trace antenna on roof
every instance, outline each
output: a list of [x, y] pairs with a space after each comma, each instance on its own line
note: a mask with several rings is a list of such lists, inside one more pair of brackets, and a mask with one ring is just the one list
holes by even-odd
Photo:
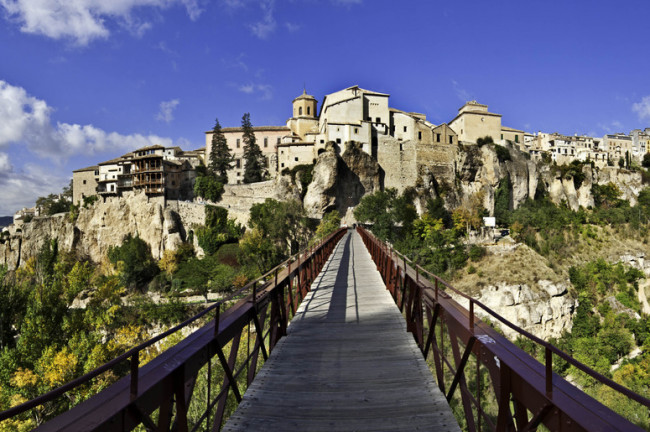
[[306, 94], [306, 85], [304, 81], [303, 84], [303, 94]]

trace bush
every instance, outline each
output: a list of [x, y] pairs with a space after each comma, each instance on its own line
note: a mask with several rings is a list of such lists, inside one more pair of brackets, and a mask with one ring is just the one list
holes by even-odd
[[484, 247], [477, 245], [472, 245], [469, 250], [469, 257], [471, 260], [475, 262], [480, 260], [481, 259], [485, 256], [487, 251]]
[[502, 163], [506, 161], [510, 161], [511, 160], [511, 156], [510, 151], [509, 149], [503, 146], [499, 145], [494, 145], [494, 149], [496, 153], [498, 161]]

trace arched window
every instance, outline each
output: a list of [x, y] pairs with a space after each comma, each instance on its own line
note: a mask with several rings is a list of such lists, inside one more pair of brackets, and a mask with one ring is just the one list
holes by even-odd
[[307, 115], [308, 115], [312, 114], [310, 112], [310, 107], [307, 107]]
[[302, 114], [303, 110], [302, 112], [302, 107], [299, 107], [299, 115], [303, 115]]

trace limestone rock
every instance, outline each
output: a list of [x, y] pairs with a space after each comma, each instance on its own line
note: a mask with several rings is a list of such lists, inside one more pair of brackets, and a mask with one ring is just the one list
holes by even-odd
[[[559, 337], [564, 330], [570, 331], [572, 324], [572, 317], [578, 302], [568, 295], [568, 287], [563, 284], [556, 284], [546, 280], [539, 280], [534, 288], [526, 284], [512, 285], [501, 283], [485, 286], [480, 292], [476, 299], [514, 324], [542, 339], [547, 340], [552, 337]], [[500, 325], [501, 329], [508, 338], [515, 339], [518, 333], [504, 325]], [[474, 307], [476, 313], [481, 319], [490, 316], [479, 307]], [[451, 295], [462, 305], [468, 309], [468, 301], [458, 296]], [[494, 323], [499, 324], [495, 318], [489, 318]]]

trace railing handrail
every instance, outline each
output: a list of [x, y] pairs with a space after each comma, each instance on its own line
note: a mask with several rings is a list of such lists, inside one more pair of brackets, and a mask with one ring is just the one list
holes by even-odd
[[314, 253], [316, 249], [326, 243], [345, 228], [341, 228], [326, 237], [316, 245], [309, 246], [291, 256], [268, 272], [247, 284], [224, 299], [220, 300], [172, 328], [140, 344], [89, 372], [46, 393], [7, 410], [0, 412], [0, 422], [53, 400], [70, 391], [86, 383], [95, 377], [113, 368], [117, 365], [136, 355], [168, 336], [188, 326], [215, 309], [254, 288], [260, 282], [264, 282], [267, 277], [295, 261], [296, 257]]

